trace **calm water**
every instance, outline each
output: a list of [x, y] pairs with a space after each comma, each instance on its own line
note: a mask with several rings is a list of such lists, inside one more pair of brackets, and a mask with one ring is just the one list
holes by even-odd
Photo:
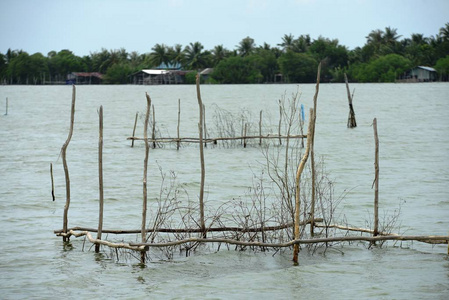
[[[65, 297], [69, 299], [92, 298], [147, 298], [336, 299], [446, 299], [449, 292], [449, 263], [446, 246], [415, 243], [390, 244], [382, 248], [369, 249], [363, 244], [346, 245], [322, 254], [309, 255], [305, 250], [300, 254], [300, 267], [292, 266], [290, 252], [283, 254], [243, 252], [223, 250], [215, 253], [205, 249], [190, 257], [177, 257], [171, 262], [155, 259], [142, 269], [134, 258], [117, 262], [107, 249], [99, 256], [83, 238], [72, 238], [72, 249], [65, 249], [60, 238], [54, 236], [53, 230], [61, 228], [65, 195], [63, 167], [58, 153], [68, 134], [72, 87], [0, 86], [0, 287], [2, 299], [19, 299]], [[372, 120], [377, 117], [380, 143], [380, 215], [388, 215], [402, 203], [401, 232], [408, 234], [449, 234], [449, 84], [352, 84], [355, 91], [354, 105], [358, 124], [356, 129], [346, 129], [348, 111], [345, 87], [340, 84], [320, 85], [315, 152], [325, 159], [327, 169], [335, 181], [335, 194], [347, 193], [339, 208], [339, 213], [352, 225], [364, 227], [371, 214], [373, 198], [374, 148]], [[74, 134], [67, 153], [72, 185], [72, 201], [69, 213], [69, 226], [96, 227], [98, 202], [97, 151], [99, 105], [104, 105], [104, 132], [105, 228], [140, 229], [141, 187], [144, 148], [141, 141], [132, 149], [126, 138], [131, 135], [135, 114], [145, 110], [145, 92], [150, 92], [155, 107], [157, 124], [163, 135], [176, 136], [177, 104], [181, 98], [181, 136], [196, 136], [198, 111], [194, 86], [78, 86]], [[257, 123], [260, 109], [264, 110], [264, 127], [278, 121], [277, 101], [284, 95], [288, 97], [299, 89], [302, 94], [300, 100], [308, 109], [312, 103], [314, 85], [230, 85], [226, 86], [202, 86], [208, 126], [213, 130], [213, 111], [216, 106], [236, 114], [244, 110]], [[206, 148], [206, 200], [212, 204], [240, 196], [251, 186], [252, 174], [259, 171], [261, 156], [258, 147]], [[150, 153], [149, 189], [158, 194], [161, 176], [157, 165], [165, 172], [176, 170], [179, 182], [184, 183], [191, 199], [196, 200], [200, 177], [198, 147], [190, 146], [177, 151], [171, 146]], [[54, 165], [56, 201], [51, 201], [50, 162]], [[3, 115], [6, 96], [9, 100], [8, 116]], [[141, 137], [143, 124], [140, 119], [137, 129]]]

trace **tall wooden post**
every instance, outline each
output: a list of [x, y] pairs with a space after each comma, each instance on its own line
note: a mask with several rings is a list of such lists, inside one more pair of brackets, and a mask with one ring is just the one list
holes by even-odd
[[[141, 233], [141, 237], [142, 243], [146, 243], [146, 226], [147, 204], [147, 182], [148, 160], [149, 152], [148, 131], [149, 119], [151, 103], [151, 97], [146, 93], [147, 105], [145, 121], [144, 129], [145, 151], [144, 165], [143, 180], [143, 203], [142, 216]], [[145, 263], [145, 251], [141, 251], [141, 263]]]
[[205, 173], [204, 151], [203, 146], [203, 107], [200, 90], [200, 75], [199, 72], [196, 76], [196, 82], [197, 96], [199, 108], [200, 113], [198, 126], [199, 130], [199, 143], [200, 151], [201, 173], [200, 192], [199, 196], [200, 208], [200, 226], [203, 234], [203, 238], [206, 238], [206, 231], [204, 217], [204, 195]]
[[346, 73], [344, 73], [344, 75], [346, 86], [348, 99], [349, 107], [349, 113], [347, 127], [349, 128], [353, 128], [357, 126], [355, 117], [355, 113], [353, 108], [352, 99], [353, 101], [352, 96], [350, 92], [349, 87], [348, 81]]
[[152, 139], [153, 141], [152, 146], [154, 150], [156, 148], [155, 133], [155, 123], [156, 125], [155, 118], [155, 109], [153, 104], [152, 106], [152, 117], [153, 115], [152, 120]]
[[[98, 159], [99, 181], [99, 218], [97, 236], [97, 240], [101, 240], [102, 233], [103, 219], [103, 204], [104, 200], [103, 193], [103, 160], [102, 156], [103, 152], [103, 106], [100, 106], [99, 115], [99, 131], [98, 154]], [[95, 244], [95, 252], [99, 254], [100, 248], [100, 244]]]
[[262, 143], [262, 110], [260, 111], [259, 126], [259, 144], [261, 147]]
[[314, 159], [314, 140], [316, 124], [317, 108], [317, 97], [318, 97], [320, 78], [321, 62], [318, 67], [316, 89], [315, 94], [313, 100], [314, 105], [313, 112], [314, 112], [313, 117], [313, 123], [311, 137], [311, 144], [310, 148], [311, 156], [311, 162], [312, 184], [311, 203], [310, 216], [311, 220], [310, 225], [310, 234], [312, 238], [314, 235], [314, 224], [315, 226], [314, 219], [315, 208], [316, 196], [316, 177]]
[[177, 132], [177, 150], [179, 150], [180, 144], [180, 116], [181, 110], [180, 103], [180, 99], [178, 99], [178, 115]]
[[[297, 169], [295, 187], [296, 190], [295, 195], [295, 203], [294, 236], [295, 240], [300, 240], [300, 229], [299, 225], [300, 221], [300, 178], [306, 163], [309, 155], [312, 137], [313, 127], [313, 110], [311, 107], [310, 111], [310, 115], [308, 127], [307, 139], [307, 143], [304, 155], [303, 156]], [[294, 245], [293, 259], [294, 265], [298, 264], [299, 243]]]
[[377, 129], [377, 120], [378, 119], [374, 118], [373, 123], [374, 132], [375, 148], [375, 161], [374, 165], [375, 169], [374, 190], [374, 231], [373, 235], [376, 236], [378, 235], [378, 204], [379, 182], [379, 143]]
[[279, 102], [279, 112], [280, 116], [278, 128], [279, 144], [280, 145], [282, 145], [281, 134], [282, 117], [282, 105], [280, 99]]
[[[135, 133], [138, 117], [138, 112], [136, 112], [135, 121], [133, 131], [132, 137], [134, 138], [135, 137]], [[132, 142], [131, 147], [135, 146], [134, 145], [134, 139], [132, 139]]]
[[[74, 119], [75, 109], [76, 89], [74, 84], [72, 90], [71, 116], [69, 133], [66, 141], [63, 145], [61, 151], [61, 155], [63, 163], [65, 177], [66, 185], [66, 202], [64, 207], [63, 224], [63, 233], [67, 234], [68, 224], [68, 212], [70, 204], [70, 180], [67, 162], [66, 157], [66, 151], [72, 137], [73, 133]], [[64, 236], [62, 241], [66, 242], [70, 240], [68, 237]]]

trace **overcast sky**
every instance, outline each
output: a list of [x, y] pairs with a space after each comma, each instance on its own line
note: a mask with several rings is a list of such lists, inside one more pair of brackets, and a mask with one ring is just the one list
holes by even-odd
[[291, 34], [295, 37], [308, 33], [313, 40], [321, 36], [339, 40], [340, 44], [346, 46], [351, 50], [365, 44], [367, 35], [373, 30], [389, 26], [398, 30], [398, 34], [408, 38], [413, 33], [420, 33], [429, 36], [435, 35], [449, 20], [449, 0], [443, 0], [72, 0], [0, 0], [0, 52], [5, 54], [8, 49], [21, 49], [31, 54], [39, 52], [45, 55], [52, 50], [69, 49], [79, 56], [89, 55], [104, 48], [108, 50], [124, 48], [129, 52], [136, 51], [140, 54], [151, 52], [151, 48], [157, 43], [171, 46], [178, 44], [184, 46], [197, 41], [203, 44], [206, 50], [210, 50], [217, 45], [222, 45], [231, 50], [235, 49], [241, 40], [248, 36], [255, 40], [256, 45], [261, 45], [265, 42], [273, 46], [279, 45], [284, 34]]

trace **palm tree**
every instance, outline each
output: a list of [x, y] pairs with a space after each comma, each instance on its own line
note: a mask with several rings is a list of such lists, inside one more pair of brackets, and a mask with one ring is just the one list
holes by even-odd
[[206, 66], [206, 57], [207, 53], [202, 51], [204, 47], [200, 42], [194, 42], [196, 43], [191, 43], [187, 46], [186, 46], [184, 50], [186, 65], [186, 67], [190, 69], [195, 70], [202, 68]]
[[278, 44], [278, 46], [282, 47], [283, 51], [285, 52], [293, 47], [294, 40], [294, 36], [292, 34], [286, 35], [288, 34], [284, 34], [284, 36], [282, 38], [282, 43]]
[[253, 39], [248, 36], [241, 41], [238, 46], [238, 51], [241, 56], [247, 56], [253, 53], [255, 48], [255, 46], [254, 39]]
[[428, 41], [429, 39], [423, 36], [425, 35], [422, 34], [412, 34], [411, 37], [411, 41], [412, 43], [417, 45], [428, 44]]
[[382, 30], [378, 29], [370, 32], [368, 36], [366, 36], [367, 40], [367, 44], [378, 45], [382, 44], [382, 43], [384, 39], [384, 33]]
[[184, 53], [181, 44], [176, 44], [175, 46], [168, 49], [168, 51], [171, 63], [175, 66], [181, 65], [184, 61]]
[[212, 59], [215, 67], [220, 61], [221, 61], [228, 56], [229, 51], [222, 45], [216, 45], [212, 51]]
[[449, 23], [446, 23], [445, 26], [440, 28], [440, 35], [443, 40], [449, 40]]
[[385, 33], [383, 37], [383, 40], [385, 44], [390, 45], [394, 45], [398, 40], [398, 39], [402, 36], [397, 34], [397, 29], [389, 27], [386, 27], [385, 29]]
[[153, 50], [150, 54], [150, 63], [154, 66], [158, 66], [164, 63], [164, 64], [168, 65], [170, 61], [170, 59], [167, 46], [164, 44], [157, 44], [151, 49]]

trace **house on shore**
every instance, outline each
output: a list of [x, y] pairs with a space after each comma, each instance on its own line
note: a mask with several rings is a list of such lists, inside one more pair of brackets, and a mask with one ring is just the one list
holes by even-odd
[[437, 72], [434, 68], [426, 66], [418, 66], [406, 72], [398, 81], [399, 82], [429, 82], [436, 81], [438, 77], [437, 76]]
[[78, 85], [87, 84], [101, 84], [103, 80], [103, 74], [102, 74], [98, 72], [71, 72], [73, 73], [67, 75], [67, 79], [66, 84], [74, 84]]
[[135, 84], [141, 85], [164, 84], [181, 84], [185, 82], [185, 76], [189, 71], [175, 70], [153, 69], [144, 69], [142, 70], [130, 75], [130, 83]]

